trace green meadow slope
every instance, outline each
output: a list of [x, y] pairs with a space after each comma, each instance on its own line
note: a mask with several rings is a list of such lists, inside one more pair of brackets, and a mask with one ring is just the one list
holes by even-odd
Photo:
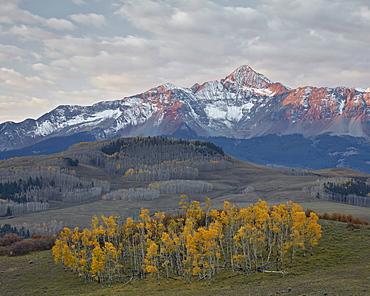
[[318, 245], [314, 249], [314, 255], [305, 257], [298, 255], [292, 269], [287, 269], [287, 274], [256, 273], [234, 276], [221, 272], [216, 275], [215, 282], [209, 286], [204, 286], [195, 280], [192, 284], [186, 284], [180, 279], [170, 279], [168, 283], [163, 282], [159, 285], [147, 278], [129, 281], [129, 278], [124, 279], [122, 283], [114, 284], [109, 287], [96, 283], [86, 283], [80, 278], [73, 277], [73, 273], [54, 263], [51, 251], [34, 252], [24, 256], [16, 257], [0, 257], [1, 295], [150, 295], [293, 295], [370, 295], [370, 289], [370, 227], [348, 228], [346, 223], [319, 220], [323, 230], [323, 235]]

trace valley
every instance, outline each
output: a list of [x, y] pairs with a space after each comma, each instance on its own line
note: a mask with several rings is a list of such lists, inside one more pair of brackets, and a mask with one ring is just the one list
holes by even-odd
[[[149, 215], [160, 211], [175, 215], [183, 212], [179, 205], [180, 195], [202, 184], [200, 192], [187, 194], [187, 201], [199, 201], [202, 208], [206, 197], [210, 197], [210, 206], [214, 209], [221, 209], [226, 201], [240, 208], [246, 208], [264, 199], [268, 206], [283, 204], [290, 200], [319, 214], [328, 213], [340, 213], [370, 221], [369, 208], [318, 199], [307, 188], [312, 188], [317, 180], [341, 179], [367, 180], [369, 175], [345, 168], [306, 171], [295, 168], [276, 169], [246, 162], [228, 156], [217, 146], [205, 141], [147, 137], [119, 139], [100, 142], [76, 144], [64, 152], [52, 155], [31, 156], [0, 161], [0, 169], [4, 175], [28, 172], [33, 177], [26, 183], [39, 184], [40, 191], [50, 206], [45, 210], [18, 214], [0, 218], [0, 225], [9, 224], [19, 227], [30, 227], [34, 231], [46, 234], [48, 229], [55, 232], [56, 227], [89, 228], [94, 217], [116, 216], [138, 220], [142, 208], [149, 210]], [[323, 233], [318, 246], [314, 246], [314, 256], [303, 257], [299, 251], [293, 267], [287, 269], [288, 274], [261, 273], [235, 274], [219, 269], [211, 286], [204, 286], [198, 280], [189, 285], [172, 278], [160, 285], [150, 280], [150, 275], [143, 279], [122, 277], [122, 283], [114, 283], [108, 286], [94, 282], [87, 284], [81, 279], [73, 277], [72, 273], [54, 263], [51, 251], [40, 251], [17, 257], [0, 256], [3, 291], [10, 295], [56, 294], [61, 295], [73, 294], [88, 295], [119, 294], [132, 293], [136, 295], [174, 293], [181, 295], [215, 295], [219, 294], [230, 295], [249, 293], [253, 295], [284, 293], [291, 295], [301, 295], [305, 293], [331, 293], [337, 295], [346, 295], [350, 294], [365, 295], [370, 291], [367, 282], [369, 270], [367, 260], [369, 226], [352, 226], [335, 221], [319, 220]], [[59, 177], [71, 179], [71, 188], [52, 182], [58, 189], [58, 198], [44, 195], [51, 192], [47, 184], [52, 180]], [[157, 192], [158, 196], [138, 195], [139, 190], [145, 190], [149, 187], [168, 190], [164, 186], [176, 184], [180, 187], [171, 194]], [[88, 198], [91, 188], [81, 186], [74, 189], [74, 182], [89, 185], [93, 179], [94, 186], [105, 186], [100, 195]], [[65, 199], [75, 192], [81, 196], [80, 200]], [[183, 183], [170, 180], [174, 177], [184, 177]], [[35, 189], [33, 185], [27, 189], [28, 194]], [[17, 281], [17, 275], [22, 277], [21, 283]], [[134, 193], [127, 197], [128, 189]], [[326, 285], [329, 279], [332, 285]]]
[[[234, 158], [230, 158], [235, 167], [224, 170], [199, 173], [197, 180], [205, 181], [212, 184], [213, 188], [211, 192], [189, 194], [190, 199], [203, 202], [206, 196], [211, 198], [212, 207], [221, 208], [224, 201], [228, 201], [239, 206], [247, 206], [261, 199], [265, 200], [271, 205], [282, 203], [290, 200], [319, 213], [331, 213], [336, 212], [352, 215], [370, 221], [369, 209], [360, 207], [316, 199], [311, 193], [302, 191], [303, 187], [311, 187], [317, 179], [322, 179], [334, 177], [359, 178], [368, 178], [368, 175], [345, 168], [330, 169], [318, 171], [311, 171], [309, 175], [292, 175], [284, 173], [279, 170], [241, 161]], [[152, 213], [159, 210], [174, 213], [178, 212], [178, 204], [181, 193], [176, 194], [161, 194], [158, 199], [152, 200], [131, 201], [115, 200], [102, 200], [100, 196], [75, 203], [67, 203], [55, 200], [49, 200], [50, 208], [44, 211], [27, 213], [20, 215], [15, 215], [10, 220], [6, 217], [0, 218], [0, 224], [9, 223], [15, 224], [30, 223], [47, 223], [53, 220], [62, 221], [65, 226], [72, 227], [76, 226], [87, 227], [93, 216], [109, 215], [117, 215], [123, 217], [138, 217], [141, 208], [148, 208]], [[81, 160], [78, 166], [69, 168], [75, 171], [76, 177], [90, 179], [96, 179], [110, 183], [111, 190], [116, 190], [120, 188], [134, 188], [147, 187], [150, 182], [126, 181], [121, 174], [115, 174], [95, 165], [84, 164]], [[35, 158], [45, 162], [50, 156], [35, 156], [30, 159]], [[250, 192], [246, 192], [245, 188], [250, 188]]]

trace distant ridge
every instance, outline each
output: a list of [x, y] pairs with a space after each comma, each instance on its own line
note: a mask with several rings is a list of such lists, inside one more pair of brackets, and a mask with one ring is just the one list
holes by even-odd
[[331, 88], [325, 87], [318, 88], [309, 86], [292, 89], [277, 82], [273, 82], [247, 65], [243, 65], [221, 80], [198, 83], [189, 88], [179, 87], [169, 83], [158, 86], [147, 91], [121, 100], [100, 102], [90, 106], [76, 106], [66, 105], [60, 106], [36, 120], [28, 119], [20, 123], [8, 122], [0, 124], [0, 151], [6, 151], [25, 148], [45, 140], [57, 137], [73, 137], [77, 134], [82, 134], [93, 140], [101, 140], [121, 137], [171, 135], [193, 138], [200, 137], [220, 137], [240, 139], [249, 139], [271, 135], [286, 135], [299, 134], [311, 139], [319, 135], [346, 136], [361, 138], [368, 142], [370, 138], [370, 89], [358, 89], [342, 87]]

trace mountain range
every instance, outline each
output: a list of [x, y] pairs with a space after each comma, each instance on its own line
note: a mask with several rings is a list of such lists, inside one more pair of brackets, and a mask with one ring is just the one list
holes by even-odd
[[[164, 135], [185, 138], [221, 138], [230, 145], [230, 140], [234, 143], [256, 139], [273, 138], [280, 139], [294, 135], [299, 135], [308, 141], [305, 145], [311, 145], [327, 155], [330, 153], [335, 156], [336, 149], [330, 152], [319, 149], [317, 137], [344, 137], [351, 139], [348, 147], [337, 147], [345, 151], [339, 151], [336, 166], [349, 166], [343, 159], [346, 153], [350, 155], [359, 155], [357, 144], [366, 148], [370, 139], [370, 89], [362, 89], [342, 87], [331, 88], [306, 86], [292, 89], [278, 82], [273, 82], [263, 75], [245, 65], [238, 68], [223, 79], [194, 85], [189, 88], [179, 87], [169, 83], [153, 88], [145, 92], [118, 100], [100, 102], [90, 106], [80, 106], [62, 105], [36, 119], [28, 119], [20, 123], [8, 122], [0, 124], [0, 157], [5, 157], [58, 152], [66, 148], [60, 143], [73, 143], [86, 140], [91, 141], [123, 137]], [[51, 150], [45, 149], [45, 142], [52, 146]], [[364, 171], [368, 165], [365, 160], [365, 168], [359, 170]], [[346, 151], [352, 147], [352, 152]]]

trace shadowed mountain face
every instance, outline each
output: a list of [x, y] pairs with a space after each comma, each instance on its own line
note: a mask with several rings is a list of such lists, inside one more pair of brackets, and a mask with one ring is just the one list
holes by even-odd
[[115, 101], [100, 102], [91, 106], [60, 106], [36, 120], [28, 119], [20, 123], [6, 122], [0, 125], [0, 151], [20, 149], [54, 137], [70, 137], [77, 134], [89, 135], [89, 138], [98, 140], [121, 137], [169, 135], [181, 135], [185, 137], [220, 137], [246, 139], [274, 134], [280, 135], [299, 134], [310, 138], [323, 134], [339, 136], [343, 135], [368, 139], [370, 135], [370, 90], [352, 89], [343, 87], [327, 88], [304, 87], [291, 89], [279, 83], [275, 83], [247, 66], [242, 66], [223, 79], [194, 85], [190, 88], [182, 88], [168, 83], [151, 89], [143, 93]]

